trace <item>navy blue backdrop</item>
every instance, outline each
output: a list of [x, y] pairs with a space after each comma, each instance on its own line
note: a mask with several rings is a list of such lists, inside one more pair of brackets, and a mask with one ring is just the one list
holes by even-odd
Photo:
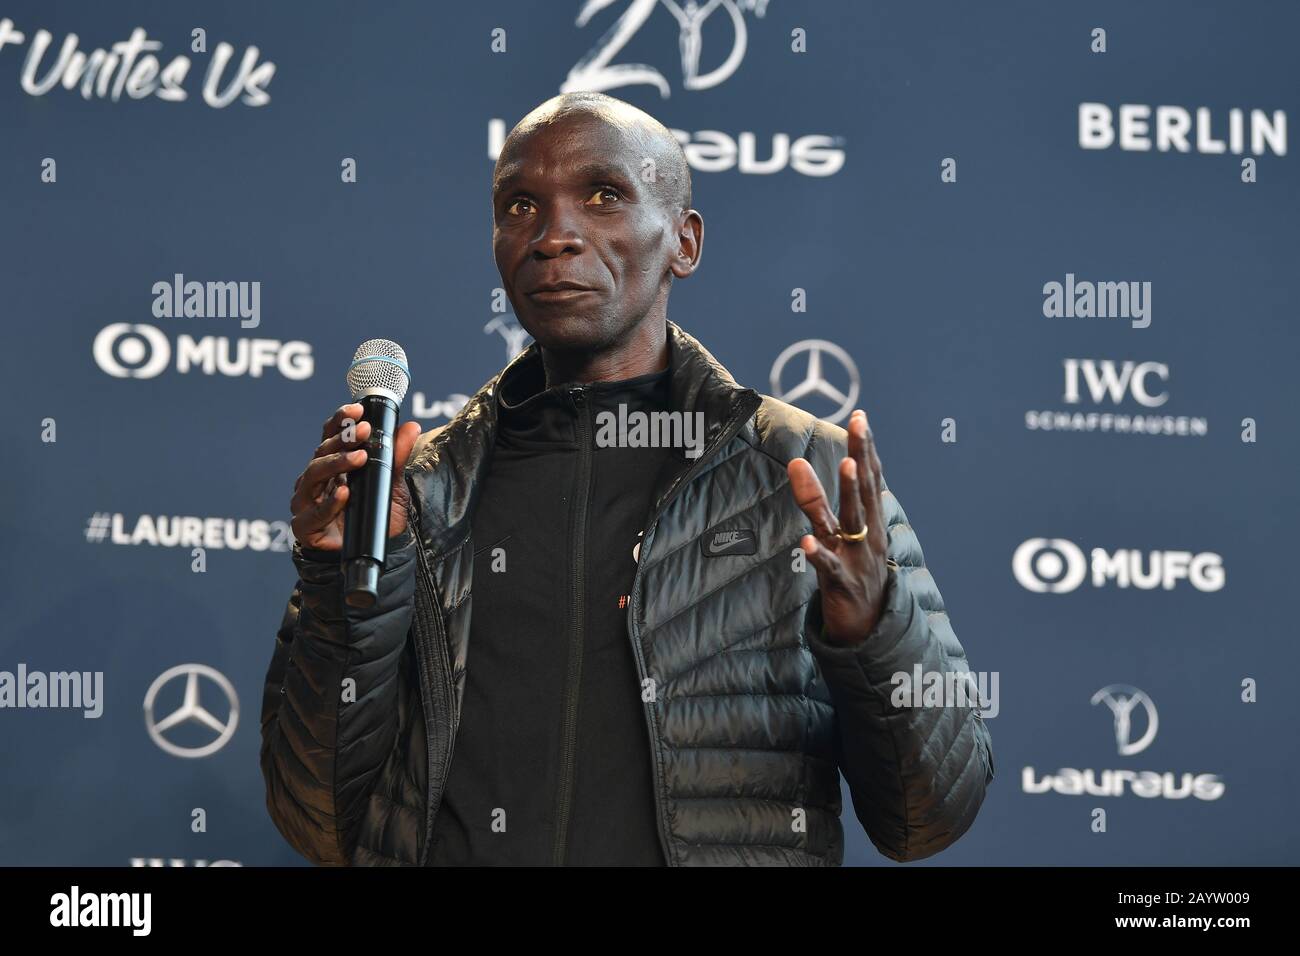
[[[674, 290], [669, 311], [746, 385], [788, 395], [819, 354], [825, 382], [870, 413], [888, 480], [908, 511], [974, 669], [998, 675], [998, 713], [989, 720], [998, 775], [975, 827], [935, 864], [1272, 864], [1300, 862], [1292, 802], [1297, 785], [1291, 596], [1295, 546], [1297, 170], [1286, 123], [1299, 115], [1295, 7], [1261, 3], [720, 2], [694, 9], [681, 1], [428, 3], [0, 3], [0, 265], [8, 400], [0, 622], [0, 864], [300, 863], [268, 819], [258, 762], [260, 689], [292, 581], [286, 503], [328, 412], [346, 400], [344, 368], [361, 339], [385, 335], [405, 345], [414, 373], [403, 415], [439, 425], [525, 342], [495, 291], [489, 192], [495, 144], [530, 108], [567, 87], [601, 88], [654, 114], [685, 139], [706, 229], [702, 269]], [[155, 288], [186, 281], [260, 283], [245, 317], [168, 315]], [[102, 709], [16, 706], [21, 672], [102, 674]], [[118, 75], [92, 53], [129, 40], [141, 27], [159, 64]], [[846, 797], [846, 864], [883, 864], [853, 819]], [[796, 402], [842, 424], [845, 402], [813, 393]], [[108, 78], [83, 97], [79, 68], [96, 64]], [[1085, 282], [1107, 285], [1089, 317]], [[201, 710], [182, 710], [191, 678]]]

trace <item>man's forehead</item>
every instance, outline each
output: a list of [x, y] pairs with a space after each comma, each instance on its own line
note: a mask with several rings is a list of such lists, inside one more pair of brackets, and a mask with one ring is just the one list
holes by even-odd
[[632, 179], [646, 151], [639, 138], [629, 131], [599, 120], [594, 120], [582, 125], [583, 136], [571, 135], [575, 129], [544, 126], [530, 131], [511, 143], [510, 149], [499, 157], [494, 176], [494, 189], [498, 191], [522, 180], [587, 182], [594, 177]]

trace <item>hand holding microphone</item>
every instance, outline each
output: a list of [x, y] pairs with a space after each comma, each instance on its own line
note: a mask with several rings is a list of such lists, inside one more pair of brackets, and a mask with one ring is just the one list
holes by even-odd
[[357, 607], [373, 605], [389, 539], [406, 529], [411, 507], [403, 472], [421, 427], [412, 421], [397, 428], [398, 408], [410, 383], [403, 349], [386, 340], [369, 340], [359, 347], [347, 377], [354, 401], [337, 409], [323, 425], [321, 442], [296, 484], [290, 504], [293, 534], [303, 548], [339, 552], [344, 569], [345, 600]]

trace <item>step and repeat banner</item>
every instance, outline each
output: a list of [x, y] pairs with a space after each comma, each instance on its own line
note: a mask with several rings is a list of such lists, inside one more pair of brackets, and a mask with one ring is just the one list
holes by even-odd
[[[245, 866], [301, 863], [268, 819], [258, 759], [260, 691], [294, 573], [287, 501], [331, 411], [347, 400], [345, 368], [361, 340], [387, 336], [405, 346], [414, 376], [402, 415], [435, 428], [528, 342], [502, 294], [491, 251], [490, 175], [504, 136], [527, 111], [562, 90], [600, 89], [653, 113], [682, 140], [706, 229], [702, 269], [673, 290], [669, 316], [701, 340], [740, 381], [840, 424], [857, 405], [869, 412], [888, 481], [904, 505], [987, 698], [997, 775], [973, 830], [930, 864], [1297, 864], [1293, 592], [1297, 540], [1297, 272], [1300, 184], [1292, 130], [1300, 111], [1295, 7], [1263, 3], [801, 2], [790, 0], [563, 0], [462, 3], [0, 2], [0, 269], [7, 393], [0, 632], [0, 865]], [[846, 864], [884, 865], [854, 819], [845, 793]]]

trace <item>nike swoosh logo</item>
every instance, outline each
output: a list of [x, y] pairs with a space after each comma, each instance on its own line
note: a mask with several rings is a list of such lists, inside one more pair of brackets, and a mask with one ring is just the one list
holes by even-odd
[[714, 545], [710, 545], [710, 552], [715, 554], [722, 553], [733, 548], [738, 545], [742, 545], [750, 543], [748, 539], [742, 539], [729, 542], [721, 547]]
[[731, 553], [755, 553], [757, 544], [755, 536], [748, 532], [742, 532], [739, 536], [720, 544], [715, 543], [716, 537], [705, 544], [704, 549], [706, 556], [719, 556]]

